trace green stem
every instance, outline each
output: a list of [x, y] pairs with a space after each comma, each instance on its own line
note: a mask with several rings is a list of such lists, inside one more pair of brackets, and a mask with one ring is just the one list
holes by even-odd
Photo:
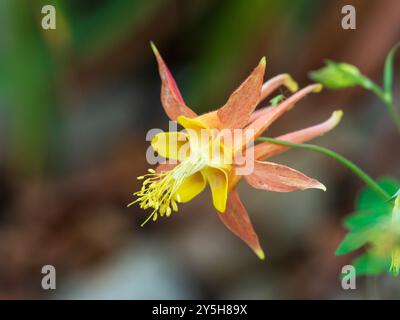
[[382, 93], [378, 95], [385, 105], [388, 111], [390, 116], [393, 120], [397, 127], [400, 133], [400, 114], [396, 111], [393, 99], [392, 86], [393, 88], [393, 77], [394, 61], [397, 51], [400, 47], [400, 41], [391, 49], [386, 58], [385, 63], [383, 78], [383, 88], [381, 89]]
[[318, 152], [327, 156], [337, 161], [349, 169], [355, 174], [373, 190], [388, 202], [390, 199], [390, 195], [375, 182], [372, 178], [356, 165], [352, 162], [339, 154], [333, 151], [326, 148], [314, 145], [308, 144], [303, 144], [284, 141], [266, 137], [260, 137], [256, 140], [261, 141], [266, 141], [271, 143], [285, 146], [290, 147], [299, 148], [312, 151]]
[[388, 99], [383, 97], [381, 97], [381, 99], [384, 103], [387, 109], [390, 116], [393, 120], [398, 130], [400, 131], [400, 117], [399, 113], [396, 112], [394, 104], [392, 98]]
[[399, 131], [400, 131], [400, 114], [396, 111], [391, 93], [383, 91], [381, 87], [380, 87], [370, 80], [368, 78], [368, 82], [365, 82], [364, 87], [364, 88], [369, 90], [373, 92], [384, 104], [391, 118]]
[[399, 131], [400, 131], [400, 115], [396, 110], [394, 106], [392, 95], [391, 91], [385, 91], [373, 81], [367, 78], [364, 78], [362, 83], [359, 85], [365, 89], [370, 91], [378, 97], [378, 99], [382, 101], [386, 108], [389, 114], [389, 116], [393, 121]]

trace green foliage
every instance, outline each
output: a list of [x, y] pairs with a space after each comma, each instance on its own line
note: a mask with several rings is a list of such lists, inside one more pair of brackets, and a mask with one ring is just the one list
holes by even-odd
[[[384, 272], [385, 270], [390, 271], [391, 248], [387, 239], [391, 239], [390, 228], [389, 229], [393, 207], [392, 203], [385, 200], [370, 188], [365, 188], [360, 194], [356, 203], [356, 212], [345, 219], [344, 225], [349, 231], [337, 249], [336, 255], [343, 255], [357, 250], [367, 245], [366, 252], [355, 259], [353, 263], [358, 275], [375, 275]], [[400, 186], [400, 182], [390, 178], [386, 178], [378, 181], [379, 186], [390, 194], [396, 193]]]
[[396, 198], [400, 196], [400, 188], [391, 198], [390, 200], [392, 201], [396, 199]]
[[64, 1], [63, 5], [67, 20], [69, 21], [73, 46], [75, 51], [81, 59], [94, 58], [100, 57], [124, 39], [134, 33], [140, 32], [140, 25], [142, 24], [159, 10], [163, 3], [161, 0], [132, 0], [128, 1], [124, 0], [100, 1], [97, 5], [91, 4], [91, 10], [85, 10], [86, 4], [82, 1]]
[[[387, 210], [391, 209], [390, 203], [383, 201], [379, 194], [368, 188], [362, 191], [359, 195], [356, 201], [356, 209], [359, 210], [383, 209], [387, 209]], [[388, 192], [389, 195], [395, 194], [400, 185], [396, 179], [390, 178], [385, 178], [378, 181], [378, 183], [384, 190]]]
[[326, 60], [326, 66], [316, 71], [312, 71], [309, 75], [311, 79], [322, 84], [325, 87], [331, 89], [339, 89], [352, 87], [357, 86], [361, 86], [369, 90], [373, 85], [371, 81], [360, 72], [358, 68], [350, 64], [344, 63], [337, 63], [332, 61]]
[[[258, 52], [261, 57], [265, 52], [275, 50], [267, 47], [269, 42], [261, 43], [259, 39], [266, 39], [275, 34], [274, 27], [281, 22], [281, 15], [290, 16], [287, 23], [292, 26], [288, 29], [301, 33], [302, 29], [311, 21], [309, 17], [320, 8], [321, 4], [314, 3], [310, 5], [308, 0], [299, 0], [295, 1], [285, 0], [256, 0], [250, 1], [233, 0], [229, 1], [214, 1], [215, 5], [212, 14], [197, 20], [198, 29], [188, 33], [187, 38], [193, 38], [193, 32], [197, 32], [198, 36], [193, 44], [196, 48], [191, 71], [191, 82], [179, 84], [189, 105], [195, 107], [196, 111], [201, 112], [210, 111], [209, 106], [224, 104], [228, 94], [235, 89], [254, 66], [254, 53]], [[281, 33], [277, 41], [283, 44], [278, 52], [295, 56], [295, 52], [288, 51], [285, 43], [293, 38], [293, 32], [286, 34]]]
[[366, 230], [357, 230], [355, 231], [353, 230], [347, 234], [344, 239], [341, 243], [336, 251], [336, 255], [340, 255], [349, 253], [358, 249], [367, 243], [369, 236], [369, 232]]
[[56, 106], [56, 83], [55, 79], [57, 64], [56, 58], [52, 53], [49, 44], [49, 40], [41, 35], [35, 13], [40, 13], [39, 2], [32, 3], [21, 0], [6, 0], [4, 4], [4, 11], [0, 13], [0, 22], [2, 29], [7, 30], [6, 35], [0, 38], [0, 67], [2, 76], [2, 97], [6, 102], [1, 108], [7, 108], [9, 139], [9, 162], [22, 173], [28, 175], [37, 174], [49, 169], [51, 159], [55, 157], [57, 145], [55, 145], [56, 127], [59, 116]]
[[386, 270], [389, 270], [390, 266], [390, 261], [389, 257], [383, 258], [379, 257], [379, 255], [373, 254], [367, 252], [354, 259], [353, 265], [356, 270], [356, 276], [369, 275], [378, 275], [382, 273]]

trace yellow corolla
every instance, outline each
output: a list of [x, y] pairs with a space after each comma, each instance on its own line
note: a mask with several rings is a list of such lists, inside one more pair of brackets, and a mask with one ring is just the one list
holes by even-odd
[[[322, 87], [315, 83], [298, 91], [297, 83], [287, 74], [281, 74], [263, 83], [266, 61], [264, 57], [246, 79], [230, 96], [226, 104], [219, 109], [199, 116], [185, 104], [175, 81], [156, 47], [152, 43], [152, 48], [156, 57], [162, 82], [161, 91], [161, 102], [168, 117], [182, 126], [185, 130], [178, 132], [158, 133], [151, 142], [153, 149], [161, 156], [169, 160], [166, 164], [160, 164], [155, 170], [150, 168], [148, 174], [137, 178], [143, 180], [142, 189], [133, 194], [138, 198], [130, 204], [139, 203], [141, 208], [153, 210], [145, 222], [151, 219], [155, 220], [160, 216], [170, 216], [172, 212], [178, 210], [178, 203], [188, 202], [199, 194], [208, 184], [211, 189], [213, 204], [218, 212], [218, 216], [225, 226], [245, 242], [262, 260], [265, 256], [246, 210], [236, 190], [236, 185], [242, 177], [254, 188], [278, 192], [287, 192], [312, 188], [326, 190], [323, 184], [290, 167], [264, 160], [287, 150], [286, 147], [264, 142], [254, 145], [254, 141], [277, 119], [295, 106], [297, 102], [312, 92], [319, 92]], [[320, 124], [280, 136], [277, 139], [296, 142], [303, 142], [319, 136], [333, 129], [340, 122], [342, 111], [335, 111], [329, 119]], [[282, 85], [295, 93], [275, 106], [268, 106], [255, 111], [257, 105]], [[245, 158], [252, 166], [252, 171], [245, 174], [238, 169], [243, 168], [243, 162], [238, 162], [236, 155], [246, 155], [249, 151], [253, 157]], [[233, 138], [238, 129], [243, 140], [239, 143], [228, 144], [224, 138], [230, 134]]]
[[157, 172], [150, 169], [149, 173], [139, 178], [144, 180], [142, 189], [134, 194], [139, 198], [134, 202], [139, 202], [142, 209], [153, 208], [153, 212], [145, 222], [152, 218], [156, 220], [159, 214], [169, 216], [172, 212], [178, 210], [177, 203], [184, 203], [189, 201], [199, 194], [206, 187], [207, 182], [211, 189], [214, 207], [220, 212], [225, 212], [228, 190], [228, 178], [231, 168], [232, 153], [225, 149], [217, 132], [208, 128], [199, 120], [190, 119], [179, 115], [178, 122], [188, 131], [184, 132], [169, 132], [156, 134], [151, 143], [152, 147], [161, 156], [165, 158], [180, 161], [175, 167], [168, 171]]

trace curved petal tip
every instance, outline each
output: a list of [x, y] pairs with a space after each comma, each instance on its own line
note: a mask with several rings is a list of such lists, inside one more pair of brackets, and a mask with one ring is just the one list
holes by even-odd
[[327, 189], [325, 185], [319, 182], [317, 182], [317, 183], [313, 188], [322, 190], [322, 191], [326, 192]]
[[321, 91], [322, 91], [323, 87], [323, 85], [318, 83], [319, 84], [314, 84], [313, 87], [313, 92], [318, 93]]
[[342, 110], [337, 110], [333, 112], [331, 117], [335, 123], [335, 126], [340, 122], [342, 118], [344, 113], [343, 112]]
[[293, 79], [289, 74], [285, 74], [284, 77], [284, 85], [292, 92], [297, 92], [299, 87], [298, 88], [298, 83], [295, 81]]

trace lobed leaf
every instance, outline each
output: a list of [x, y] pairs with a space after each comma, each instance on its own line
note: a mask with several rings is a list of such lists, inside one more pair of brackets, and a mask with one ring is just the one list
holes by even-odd
[[367, 228], [377, 224], [384, 218], [390, 215], [390, 211], [385, 208], [377, 208], [372, 210], [359, 211], [351, 215], [346, 218], [344, 223], [345, 227], [350, 230], [354, 231]]
[[369, 275], [378, 275], [384, 272], [389, 268], [390, 264], [390, 260], [374, 254], [371, 252], [367, 252], [354, 259], [353, 265], [356, 270], [356, 276]]
[[[390, 210], [391, 206], [389, 202], [384, 201], [376, 192], [369, 188], [364, 188], [359, 195], [356, 202], [356, 210], [369, 210], [378, 208]], [[383, 179], [378, 180], [377, 183], [386, 191], [390, 194], [394, 194], [400, 187], [400, 182], [392, 178], [388, 177]]]
[[335, 255], [341, 255], [349, 253], [358, 249], [365, 245], [369, 240], [369, 232], [365, 231], [359, 231], [357, 232], [349, 232], [345, 237], [338, 247], [335, 253]]

